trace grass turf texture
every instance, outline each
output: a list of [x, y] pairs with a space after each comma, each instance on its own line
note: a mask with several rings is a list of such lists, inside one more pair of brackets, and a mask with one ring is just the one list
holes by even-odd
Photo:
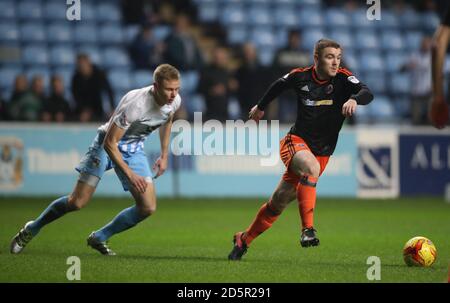
[[[320, 198], [316, 206], [315, 222], [322, 245], [314, 248], [301, 248], [299, 244], [299, 217], [296, 203], [292, 203], [269, 230], [254, 241], [241, 262], [228, 262], [227, 256], [232, 247], [232, 235], [237, 231], [245, 229], [251, 222], [264, 200], [260, 199], [159, 199], [157, 213], [134, 228], [112, 237], [109, 245], [119, 254], [114, 257], [105, 257], [86, 246], [86, 239], [90, 232], [110, 221], [120, 210], [130, 205], [132, 200], [95, 198], [85, 209], [77, 213], [72, 213], [45, 227], [20, 255], [10, 255], [9, 250], [10, 239], [28, 220], [36, 217], [51, 201], [43, 198], [0, 198], [0, 282], [66, 282], [67, 261], [68, 256], [78, 256], [81, 260], [81, 282], [367, 282], [366, 273], [369, 267], [366, 263], [368, 256], [378, 256], [381, 260], [381, 282], [447, 282], [450, 255], [450, 205], [441, 200], [428, 198], [384, 200], [330, 199]], [[406, 267], [402, 258], [402, 249], [407, 240], [418, 235], [429, 237], [437, 246], [438, 258], [431, 268]]]

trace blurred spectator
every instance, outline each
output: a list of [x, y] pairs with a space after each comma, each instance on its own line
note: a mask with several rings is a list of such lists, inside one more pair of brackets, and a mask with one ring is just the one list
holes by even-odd
[[9, 120], [9, 116], [7, 108], [7, 105], [5, 101], [1, 95], [0, 96], [0, 121], [4, 121]]
[[42, 120], [46, 122], [56, 121], [57, 122], [62, 122], [67, 121], [70, 114], [70, 107], [68, 102], [64, 96], [64, 84], [62, 79], [58, 76], [53, 76], [51, 80], [51, 93], [44, 103], [42, 115]]
[[224, 122], [228, 117], [228, 102], [231, 92], [237, 88], [237, 83], [232, 77], [230, 72], [227, 70], [228, 60], [228, 53], [224, 48], [220, 47], [213, 50], [212, 63], [207, 66], [201, 73], [199, 85], [199, 91], [204, 97], [206, 108], [205, 119], [216, 119]]
[[149, 69], [153, 70], [158, 65], [162, 62], [162, 57], [164, 48], [164, 44], [156, 40], [153, 35], [152, 29], [148, 26], [144, 26], [131, 44], [130, 47], [130, 57], [133, 61], [135, 68], [140, 69]]
[[248, 119], [248, 114], [251, 108], [263, 95], [268, 84], [267, 77], [267, 71], [258, 61], [257, 52], [254, 45], [250, 43], [245, 43], [242, 48], [243, 62], [236, 72], [235, 76], [238, 83], [237, 96], [239, 102], [241, 114], [241, 119], [246, 120]]
[[179, 14], [176, 19], [174, 29], [166, 39], [165, 44], [166, 44], [165, 57], [166, 62], [175, 66], [182, 71], [197, 69], [201, 68], [203, 64], [203, 59], [194, 37], [190, 33], [190, 21], [187, 15]]
[[407, 61], [405, 65], [400, 69], [403, 71], [409, 71], [410, 75], [411, 87], [411, 122], [416, 125], [427, 124], [427, 116], [428, 104], [431, 97], [431, 46], [432, 41], [430, 37], [425, 36], [422, 41], [420, 50], [418, 52], [414, 52]]
[[77, 68], [72, 78], [72, 92], [76, 106], [76, 111], [78, 118], [81, 122], [96, 121], [101, 121], [110, 117], [110, 113], [105, 111], [103, 107], [102, 92], [107, 92], [110, 105], [110, 112], [115, 108], [113, 93], [105, 72], [92, 63], [89, 57], [85, 54], [79, 54], [77, 58]]
[[14, 91], [9, 104], [9, 115], [12, 120], [29, 121], [38, 121], [40, 116], [45, 97], [44, 90], [44, 81], [42, 76], [35, 76], [32, 81], [31, 91], [29, 91], [26, 77], [23, 75], [16, 76]]
[[[291, 30], [288, 35], [288, 42], [287, 46], [277, 51], [273, 64], [274, 72], [278, 78], [288, 73], [295, 68], [304, 67], [311, 65], [310, 53], [303, 50], [301, 33], [296, 30]], [[294, 91], [290, 90], [282, 94], [279, 98], [278, 107], [279, 119], [283, 122], [291, 122], [295, 121], [296, 113], [296, 96]]]
[[127, 0], [121, 0], [121, 9], [124, 20], [126, 24], [154, 24], [159, 22], [157, 12], [162, 1], [158, 0], [135, 0], [131, 1]]

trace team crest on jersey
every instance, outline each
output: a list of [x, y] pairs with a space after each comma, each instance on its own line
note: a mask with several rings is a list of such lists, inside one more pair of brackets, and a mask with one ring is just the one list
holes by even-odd
[[351, 82], [355, 84], [358, 84], [360, 81], [354, 76], [349, 76], [347, 79]]
[[325, 90], [326, 94], [330, 94], [332, 93], [334, 88], [332, 84], [329, 84], [326, 88]]

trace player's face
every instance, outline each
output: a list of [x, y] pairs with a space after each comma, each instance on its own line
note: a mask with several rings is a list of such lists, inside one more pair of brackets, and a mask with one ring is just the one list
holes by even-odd
[[330, 77], [332, 77], [336, 76], [338, 70], [340, 65], [341, 60], [342, 52], [340, 48], [327, 47], [322, 50], [322, 54], [317, 58], [318, 62], [317, 63], [318, 69], [320, 74]]
[[164, 102], [164, 104], [171, 104], [174, 100], [175, 98], [178, 94], [180, 87], [180, 81], [178, 80], [163, 80], [162, 83], [155, 83], [155, 87], [158, 93], [158, 95]]

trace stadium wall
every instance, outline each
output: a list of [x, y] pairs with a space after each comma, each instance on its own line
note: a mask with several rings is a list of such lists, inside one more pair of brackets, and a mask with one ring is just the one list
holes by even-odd
[[[450, 134], [430, 128], [410, 128], [398, 129], [383, 127], [352, 128], [346, 127], [341, 132], [338, 145], [318, 186], [318, 196], [365, 197], [396, 197], [402, 195], [431, 195], [442, 196], [450, 181]], [[235, 146], [227, 154], [227, 135], [234, 129], [227, 127], [220, 131], [221, 136], [215, 136], [217, 129], [193, 128], [181, 145], [179, 141], [182, 131], [173, 131], [171, 147], [178, 156], [171, 155], [168, 172], [154, 181], [158, 196], [219, 197], [270, 196], [285, 169], [278, 157], [279, 140], [288, 130], [287, 125], [268, 133], [264, 141], [259, 133], [237, 128], [233, 140]], [[96, 133], [98, 125], [63, 125], [0, 123], [1, 160], [0, 165], [0, 195], [5, 196], [37, 196], [66, 194], [72, 190], [77, 174], [74, 168], [87, 150]], [[113, 171], [108, 171], [97, 189], [97, 195], [110, 196], [126, 195]], [[158, 134], [152, 134], [145, 144], [146, 152], [151, 164], [159, 157], [160, 144]], [[261, 147], [261, 140], [266, 144], [266, 149], [256, 149], [257, 154], [247, 155], [255, 142]], [[235, 135], [243, 130], [242, 137]], [[188, 145], [188, 150], [179, 151]], [[213, 152], [223, 150], [223, 154]]]

